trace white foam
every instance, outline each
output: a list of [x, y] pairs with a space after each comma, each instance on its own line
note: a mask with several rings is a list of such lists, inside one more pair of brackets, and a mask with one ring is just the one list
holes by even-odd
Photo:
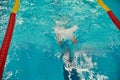
[[10, 70], [9, 72], [5, 72], [5, 76], [4, 74], [5, 77], [3, 77], [3, 80], [10, 80], [10, 79], [13, 74]]
[[[108, 77], [106, 75], [102, 74], [97, 74], [99, 73], [93, 70], [94, 69], [95, 69], [97, 65], [97, 63], [92, 61], [92, 55], [90, 56], [89, 54], [89, 56], [83, 51], [77, 51], [74, 53], [74, 57], [73, 62], [69, 62], [69, 55], [70, 57], [69, 53], [67, 53], [64, 55], [63, 56], [63, 60], [65, 67], [65, 69], [69, 72], [69, 77], [71, 75], [71, 73], [72, 69], [76, 69], [76, 70], [79, 75], [81, 79], [81, 80], [85, 80], [86, 78], [90, 80], [108, 80]], [[87, 73], [88, 75], [88, 76], [85, 74], [83, 73]], [[70, 77], [69, 78], [69, 80], [71, 80]], [[80, 59], [79, 61], [77, 60]]]
[[59, 35], [61, 40], [65, 39], [63, 40], [70, 39], [73, 37], [73, 33], [78, 29], [78, 26], [76, 25], [70, 28], [66, 28], [58, 26], [54, 27], [54, 32], [55, 30], [56, 35]]
[[88, 0], [86, 1], [95, 2], [95, 0], [94, 0]]
[[97, 80], [108, 80], [108, 77], [103, 75], [97, 74], [96, 76]]

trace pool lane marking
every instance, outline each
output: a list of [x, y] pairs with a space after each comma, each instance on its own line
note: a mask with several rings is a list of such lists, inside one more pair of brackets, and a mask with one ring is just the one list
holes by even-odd
[[2, 75], [3, 73], [6, 60], [9, 48], [12, 37], [14, 29], [15, 22], [16, 18], [16, 14], [18, 11], [20, 3], [20, 0], [15, 0], [15, 2], [11, 13], [10, 16], [7, 28], [6, 32], [2, 45], [0, 49], [0, 80], [2, 80]]
[[12, 10], [12, 13], [17, 13], [19, 9], [20, 4], [20, 0], [15, 0], [14, 6]]
[[118, 19], [110, 9], [103, 1], [104, 0], [97, 0], [98, 4], [105, 10], [113, 22], [120, 31], [120, 21]]

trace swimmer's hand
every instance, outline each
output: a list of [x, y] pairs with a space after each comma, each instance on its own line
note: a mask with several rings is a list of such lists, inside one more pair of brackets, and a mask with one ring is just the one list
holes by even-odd
[[73, 43], [76, 44], [77, 42], [76, 38], [75, 37], [74, 35], [72, 38]]
[[75, 45], [77, 42], [76, 38], [73, 42]]
[[61, 46], [62, 43], [63, 42], [59, 40], [58, 42]]

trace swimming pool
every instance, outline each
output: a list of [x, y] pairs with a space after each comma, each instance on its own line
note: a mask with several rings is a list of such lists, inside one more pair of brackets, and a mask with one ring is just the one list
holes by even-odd
[[[54, 28], [57, 22], [57, 25], [64, 25], [68, 28], [77, 24], [79, 28], [75, 34], [76, 37], [78, 42], [77, 44], [72, 44], [72, 42], [70, 41], [65, 42], [64, 46], [68, 46], [69, 49], [72, 54], [74, 64], [70, 65], [67, 69], [71, 69], [74, 65], [74, 67], [77, 71], [79, 76], [80, 76], [81, 80], [120, 80], [119, 74], [120, 72], [119, 66], [120, 62], [119, 60], [120, 54], [120, 49], [119, 51], [120, 45], [120, 33], [110, 19], [104, 10], [97, 4], [96, 0], [42, 0], [44, 1], [36, 0], [22, 0], [21, 3], [19, 11], [17, 15], [17, 18], [14, 33], [9, 51], [7, 60], [3, 76], [3, 80], [64, 80], [63, 69], [64, 64], [65, 60], [61, 58], [62, 53], [62, 49], [61, 47], [57, 42], [56, 36], [54, 32]], [[14, 2], [14, 0], [6, 1], [0, 2], [4, 7], [1, 10], [0, 21], [1, 19], [0, 26], [0, 39], [0, 44], [1, 46], [2, 42], [5, 32], [8, 20], [9, 15]], [[112, 6], [111, 7], [112, 9], [115, 13], [119, 19], [120, 19], [118, 10]], [[104, 2], [108, 3], [109, 7], [112, 3], [107, 0]], [[117, 2], [115, 4], [119, 6]]]

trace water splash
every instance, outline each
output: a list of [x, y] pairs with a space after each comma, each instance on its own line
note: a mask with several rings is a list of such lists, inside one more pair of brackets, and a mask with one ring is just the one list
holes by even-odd
[[[74, 58], [72, 62], [69, 61], [69, 57], [70, 57], [69, 53], [65, 53], [65, 55], [63, 55], [63, 61], [65, 68], [69, 73], [69, 80], [73, 80], [70, 78], [72, 70], [75, 69], [77, 71], [78, 75], [80, 78], [80, 80], [108, 80], [109, 79], [106, 75], [102, 74], [101, 74], [94, 69], [97, 69], [97, 65], [100, 65], [96, 63], [98, 62], [94, 62], [92, 59], [92, 54], [91, 56], [86, 54], [84, 51], [78, 51], [74, 53]], [[73, 72], [72, 74], [74, 74]]]

